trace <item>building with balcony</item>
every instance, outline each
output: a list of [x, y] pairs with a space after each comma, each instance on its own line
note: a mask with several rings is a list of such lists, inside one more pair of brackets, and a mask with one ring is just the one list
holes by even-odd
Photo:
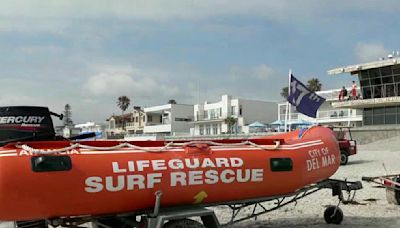
[[354, 80], [359, 83], [361, 99], [350, 100], [342, 102], [335, 102], [331, 105], [338, 109], [344, 109], [349, 108], [362, 110], [362, 127], [356, 129], [358, 134], [358, 138], [364, 142], [368, 142], [393, 136], [400, 135], [400, 128], [398, 124], [400, 124], [400, 57], [397, 51], [397, 55], [394, 54], [388, 55], [386, 59], [381, 58], [377, 61], [340, 67], [328, 71], [328, 75], [336, 75], [346, 73], [356, 76]]
[[347, 66], [336, 68], [328, 71], [328, 74], [333, 75], [344, 73], [349, 73], [352, 75], [358, 76], [362, 99], [355, 100], [351, 100], [344, 102], [336, 102], [332, 105], [337, 108], [358, 108], [363, 110], [363, 126], [374, 125], [387, 125], [400, 124], [400, 57], [391, 55], [389, 55], [389, 58], [367, 63]]
[[179, 104], [168, 104], [164, 105], [156, 106], [144, 108], [144, 112], [146, 117], [145, 125], [143, 131], [144, 134], [153, 134], [170, 135], [189, 134], [190, 130], [191, 123], [193, 120], [193, 105]]
[[[193, 123], [194, 125], [191, 131], [191, 134], [196, 136], [201, 135], [217, 135], [229, 133], [239, 133], [246, 132], [246, 126], [256, 121], [263, 123], [269, 123], [276, 119], [277, 103], [273, 102], [250, 100], [236, 98], [234, 99], [229, 95], [223, 95], [220, 101], [212, 103], [205, 102], [202, 104], [198, 104], [194, 105], [194, 119]], [[233, 122], [229, 123], [228, 119]]]
[[[336, 89], [332, 90], [328, 90], [315, 92], [320, 96], [326, 99], [324, 103], [320, 107], [317, 112], [317, 118], [312, 118], [297, 112], [294, 106], [289, 105], [290, 109], [288, 117], [288, 125], [291, 125], [293, 123], [300, 123], [303, 121], [315, 124], [331, 125], [340, 126], [362, 126], [362, 110], [348, 107], [340, 108], [336, 108], [333, 104], [340, 102], [347, 102], [345, 101], [339, 101], [339, 95], [340, 89]], [[283, 102], [278, 105], [278, 120], [284, 124], [285, 119], [286, 109], [286, 102]], [[345, 88], [350, 92], [351, 88]], [[348, 98], [346, 96], [346, 101]]]
[[108, 122], [108, 126], [105, 130], [107, 140], [108, 139], [122, 139], [127, 132], [125, 126], [126, 128], [126, 124], [132, 121], [133, 114], [131, 113], [125, 113], [127, 114], [119, 115], [113, 115], [106, 120]]
[[130, 116], [129, 117], [125, 125], [125, 128], [128, 134], [142, 134], [143, 132], [146, 120], [145, 116], [146, 116], [144, 111], [141, 107], [137, 106], [134, 106]]

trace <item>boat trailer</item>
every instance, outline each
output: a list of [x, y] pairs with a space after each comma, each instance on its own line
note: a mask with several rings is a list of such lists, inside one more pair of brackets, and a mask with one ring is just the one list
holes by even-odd
[[[221, 204], [164, 208], [160, 207], [162, 199], [162, 192], [158, 190], [155, 194], [155, 198], [154, 209], [140, 213], [128, 213], [115, 215], [101, 216], [90, 216], [74, 217], [50, 219], [37, 221], [20, 221], [15, 223], [15, 227], [26, 228], [35, 223], [35, 227], [42, 228], [50, 226], [57, 227], [87, 227], [86, 224], [91, 224], [91, 227], [102, 228], [126, 228], [130, 227], [139, 228], [172, 228], [176, 227], [199, 228], [214, 228], [229, 227], [235, 224], [251, 219], [257, 219], [257, 217], [285, 206], [292, 203], [297, 204], [298, 200], [323, 189], [331, 189], [333, 197], [338, 197], [338, 201], [337, 205], [331, 205], [326, 208], [324, 212], [324, 218], [327, 223], [336, 224], [340, 224], [343, 219], [343, 211], [338, 207], [341, 203], [346, 204], [352, 202], [355, 196], [356, 191], [362, 188], [361, 181], [352, 182], [344, 180], [328, 179], [317, 183], [309, 185], [289, 194], [242, 201], [228, 202]], [[220, 224], [213, 210], [215, 206], [224, 207], [231, 210], [230, 221]], [[199, 220], [187, 219], [195, 217], [200, 218]]]

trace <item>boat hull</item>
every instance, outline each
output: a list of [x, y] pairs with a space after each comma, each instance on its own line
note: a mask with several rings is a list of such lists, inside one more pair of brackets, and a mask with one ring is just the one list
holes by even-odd
[[[181, 147], [170, 148], [165, 151], [151, 152], [134, 148], [125, 148], [106, 150], [75, 148], [56, 155], [38, 155], [26, 148], [39, 148], [51, 150], [69, 146], [69, 142], [55, 142], [25, 143], [30, 147], [18, 148], [10, 144], [0, 150], [0, 220], [21, 220], [50, 218], [68, 216], [112, 214], [130, 212], [138, 212], [153, 208], [155, 203], [155, 192], [161, 192], [161, 207], [189, 205], [209, 205], [289, 194], [305, 186], [328, 178], [335, 173], [340, 164], [340, 153], [337, 142], [329, 128], [313, 127], [303, 134], [300, 138], [293, 134], [279, 136], [280, 144], [276, 149], [270, 149], [274, 140], [268, 139], [256, 140], [257, 145], [228, 146], [197, 144]], [[70, 169], [63, 171], [33, 171], [35, 163], [40, 156], [67, 157], [71, 162]], [[83, 142], [89, 146], [108, 146], [117, 145], [117, 142]], [[147, 142], [143, 149], [159, 148], [164, 142], [151, 143]]]

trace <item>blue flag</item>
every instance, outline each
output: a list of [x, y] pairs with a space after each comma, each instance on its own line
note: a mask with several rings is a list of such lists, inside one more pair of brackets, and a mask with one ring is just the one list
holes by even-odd
[[325, 100], [326, 99], [322, 97], [311, 91], [302, 83], [292, 75], [291, 74], [290, 81], [290, 93], [287, 99], [289, 103], [296, 107], [297, 111], [310, 117], [316, 118], [316, 113], [318, 109]]

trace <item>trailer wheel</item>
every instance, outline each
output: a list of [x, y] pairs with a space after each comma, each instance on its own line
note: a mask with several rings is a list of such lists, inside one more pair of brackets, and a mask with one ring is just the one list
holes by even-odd
[[[400, 190], [397, 189], [397, 190], [389, 188], [386, 188], [386, 196], [388, 203], [398, 205], [400, 205]], [[400, 182], [400, 177], [395, 177], [391, 179], [396, 182]], [[395, 187], [393, 184], [392, 187]]]
[[173, 220], [169, 221], [163, 225], [163, 228], [205, 228], [205, 226], [199, 222], [189, 219], [181, 219], [179, 220]]
[[24, 221], [16, 221], [14, 227], [17, 228], [48, 228], [48, 224], [47, 224], [46, 220], [28, 220]]
[[324, 218], [326, 222], [326, 223], [331, 224], [340, 224], [343, 220], [343, 212], [340, 208], [336, 206], [331, 205], [327, 207], [324, 212]]
[[341, 150], [340, 163], [340, 165], [346, 165], [348, 162], [348, 156], [349, 158], [347, 151], [345, 150]]

